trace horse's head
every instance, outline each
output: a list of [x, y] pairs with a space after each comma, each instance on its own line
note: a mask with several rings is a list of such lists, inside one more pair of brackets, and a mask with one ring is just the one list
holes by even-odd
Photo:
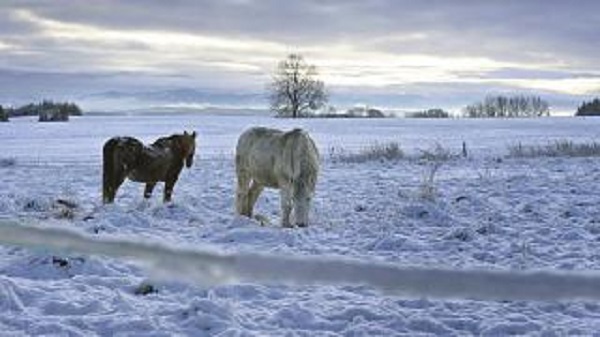
[[192, 166], [194, 158], [195, 150], [196, 132], [188, 133], [185, 130], [183, 134], [178, 136], [177, 141], [179, 148], [181, 152], [182, 159], [184, 159], [186, 167], [189, 168]]

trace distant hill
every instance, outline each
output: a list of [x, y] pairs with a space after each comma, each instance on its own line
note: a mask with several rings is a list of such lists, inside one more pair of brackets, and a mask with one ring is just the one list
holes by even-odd
[[181, 114], [215, 115], [226, 116], [265, 116], [273, 114], [266, 109], [262, 109], [226, 107], [204, 107], [200, 108], [180, 106], [171, 107], [167, 106], [162, 107], [158, 106], [157, 107], [153, 107], [134, 109], [115, 111], [94, 111], [86, 112], [86, 115], [95, 116], [126, 115], [140, 115]]
[[178, 89], [157, 90], [149, 91], [134, 92], [124, 91], [107, 91], [86, 96], [86, 98], [97, 100], [134, 100], [143, 105], [151, 106], [180, 105], [231, 106], [266, 106], [266, 102], [262, 94], [248, 93], [233, 93], [215, 92], [207, 90], [201, 90], [184, 88]]

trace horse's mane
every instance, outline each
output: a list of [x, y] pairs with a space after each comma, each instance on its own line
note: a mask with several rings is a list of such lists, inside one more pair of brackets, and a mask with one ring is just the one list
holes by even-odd
[[154, 143], [150, 144], [155, 147], [160, 147], [162, 148], [170, 146], [171, 143], [177, 139], [181, 138], [183, 135], [178, 134], [174, 134], [169, 136], [158, 138]]
[[187, 150], [185, 147], [185, 143], [181, 141], [187, 135], [179, 134], [174, 134], [169, 136], [158, 138], [155, 142], [151, 144], [152, 147], [162, 149], [169, 148], [173, 148], [177, 160], [183, 159], [186, 155]]
[[296, 128], [287, 132], [283, 133], [283, 137], [287, 139], [287, 138], [296, 137], [301, 135], [306, 132], [299, 128]]

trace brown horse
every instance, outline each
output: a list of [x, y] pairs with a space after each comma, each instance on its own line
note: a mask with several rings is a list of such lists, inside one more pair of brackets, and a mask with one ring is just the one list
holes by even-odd
[[126, 177], [133, 181], [145, 183], [144, 198], [150, 198], [155, 185], [160, 181], [165, 182], [163, 202], [170, 202], [173, 188], [184, 165], [188, 168], [192, 167], [195, 150], [196, 131], [190, 134], [184, 133], [160, 138], [150, 145], [146, 146], [136, 138], [130, 137], [113, 137], [106, 142], [103, 147], [103, 203], [109, 203], [113, 202], [118, 189], [124, 181]]

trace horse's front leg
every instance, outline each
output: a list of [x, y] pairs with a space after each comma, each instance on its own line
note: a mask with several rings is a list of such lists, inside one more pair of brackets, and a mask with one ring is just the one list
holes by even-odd
[[144, 193], [144, 198], [147, 199], [151, 197], [153, 190], [156, 185], [156, 182], [148, 182], [147, 184], [146, 182]]
[[178, 179], [179, 174], [181, 170], [180, 168], [178, 171], [174, 173], [167, 176], [167, 179], [165, 179], [165, 184], [163, 202], [167, 203], [171, 201], [172, 194], [174, 187], [174, 186]]
[[175, 183], [177, 179], [177, 177], [165, 181], [165, 185], [163, 201], [165, 203], [170, 202], [172, 199], [172, 194]]

